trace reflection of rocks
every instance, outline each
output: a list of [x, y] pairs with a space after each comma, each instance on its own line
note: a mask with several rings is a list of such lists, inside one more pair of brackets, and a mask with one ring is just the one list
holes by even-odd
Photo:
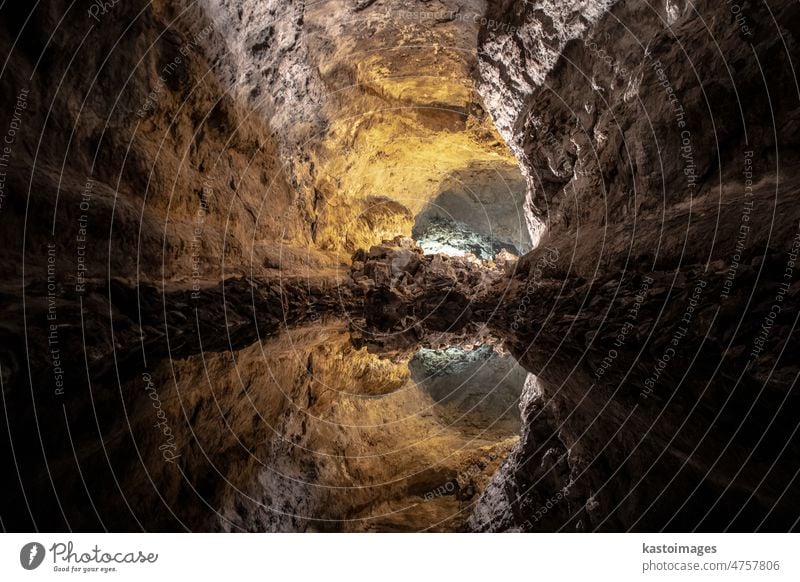
[[[208, 353], [164, 362], [151, 368], [147, 384], [157, 387], [159, 403], [177, 445], [177, 462], [165, 462], [162, 453], [163, 433], [153, 428], [157, 413], [140, 377], [125, 382], [126, 427], [117, 425], [105, 438], [113, 453], [110, 462], [133, 515], [115, 510], [122, 502], [110, 475], [101, 470], [106, 463], [102, 449], [83, 447], [84, 439], [75, 442], [82, 468], [96, 477], [86, 485], [108, 528], [133, 530], [139, 524], [149, 530], [191, 529], [237, 531], [380, 531], [458, 528], [468, 517], [468, 501], [478, 494], [516, 439], [515, 433], [486, 424], [482, 433], [464, 430], [464, 424], [449, 422], [460, 412], [459, 403], [439, 402], [410, 378], [407, 362], [394, 363], [351, 345], [346, 327], [336, 321], [293, 329], [234, 352]], [[73, 527], [87, 527], [93, 519], [76, 507], [66, 510]], [[473, 423], [490, 418], [492, 406], [482, 413], [472, 412]], [[70, 468], [58, 464], [54, 469], [64, 484]]]
[[[566, 280], [544, 279], [534, 289], [535, 302], [523, 313], [517, 334], [512, 332], [509, 321], [496, 320], [494, 325], [520, 363], [539, 378], [523, 394], [523, 429], [520, 443], [478, 505], [470, 526], [482, 530], [592, 530], [724, 529], [751, 530], [764, 520], [763, 529], [787, 530], [800, 512], [798, 504], [783, 493], [795, 490], [794, 475], [798, 465], [796, 423], [790, 411], [800, 405], [792, 385], [798, 369], [790, 357], [750, 358], [763, 324], [769, 317], [777, 288], [766, 281], [754, 291], [745, 321], [736, 302], [719, 304], [725, 272], [705, 273], [700, 265], [687, 272], [652, 272], [646, 280], [634, 273], [622, 277], [609, 275], [588, 282], [575, 276]], [[772, 354], [797, 348], [787, 321], [771, 326], [767, 349]], [[518, 305], [525, 291], [524, 281], [513, 282], [508, 304]], [[558, 496], [558, 504], [541, 515], [541, 505]], [[797, 282], [784, 301], [796, 302]]]
[[[468, 528], [473, 531], [545, 531], [558, 529], [576, 509], [574, 500], [575, 492], [570, 498], [570, 488], [574, 486], [571, 480], [567, 449], [558, 437], [555, 419], [543, 400], [539, 380], [531, 373], [525, 383], [520, 404], [523, 426], [520, 440], [487, 487], [469, 520]], [[561, 492], [567, 493], [558, 503], [547, 502]]]

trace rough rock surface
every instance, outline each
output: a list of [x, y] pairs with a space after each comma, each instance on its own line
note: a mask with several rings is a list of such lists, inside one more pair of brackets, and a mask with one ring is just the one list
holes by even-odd
[[366, 322], [371, 328], [398, 333], [416, 333], [422, 337], [430, 331], [457, 332], [473, 321], [485, 322], [499, 306], [497, 290], [515, 268], [516, 260], [508, 253], [498, 253], [497, 261], [477, 259], [472, 253], [461, 256], [425, 255], [411, 238], [398, 237], [372, 247], [369, 252], [359, 251], [354, 255], [351, 273], [355, 296], [363, 298], [363, 309]]
[[[540, 243], [560, 248], [563, 260], [587, 277], [597, 268], [620, 268], [627, 259], [641, 259], [664, 265], [730, 257], [749, 193], [754, 197], [753, 211], [761, 214], [758, 227], [751, 230], [748, 246], [792, 239], [795, 227], [787, 208], [798, 182], [789, 169], [798, 151], [798, 90], [791, 63], [798, 20], [794, 3], [747, 4], [743, 22], [732, 13], [729, 5], [712, 2], [618, 2], [604, 10], [608, 2], [566, 2], [531, 5], [499, 1], [490, 2], [486, 16], [518, 26], [518, 32], [482, 30], [477, 85], [497, 126], [517, 156], [528, 180], [530, 217]], [[769, 228], [773, 209], [778, 220]]]
[[[242, 0], [208, 1], [203, 3], [223, 42], [216, 46], [222, 80], [255, 113], [269, 120], [284, 163], [283, 168], [297, 196], [297, 208], [310, 226], [314, 247], [333, 253], [344, 261], [352, 252], [400, 234], [409, 236], [415, 216], [461, 175], [472, 172], [477, 165], [520, 178], [517, 165], [484, 112], [469, 73], [476, 65], [475, 50], [479, 25], [470, 15], [481, 15], [485, 6], [481, 0], [464, 2], [448, 0], [412, 5], [396, 2], [354, 3], [349, 0], [328, 0], [324, 2], [250, 2]], [[502, 189], [504, 177], [496, 173], [483, 178], [486, 188]]]
[[506, 321], [495, 321], [520, 362], [538, 378], [525, 388], [522, 439], [476, 507], [468, 527], [479, 531], [704, 530], [784, 530], [796, 526], [795, 480], [797, 424], [788, 411], [797, 406], [797, 367], [788, 354], [796, 351], [798, 273], [794, 263], [800, 241], [796, 205], [798, 177], [791, 161], [797, 157], [798, 90], [790, 62], [797, 62], [797, 4], [787, 2], [743, 4], [744, 21], [731, 12], [728, 2], [670, 3], [618, 2], [603, 12], [599, 3], [524, 4], [490, 1], [487, 15], [517, 24], [517, 33], [484, 30], [481, 34], [480, 88], [489, 111], [519, 159], [528, 179], [531, 222], [538, 228], [540, 247], [519, 261], [517, 282], [508, 291]]
[[[280, 266], [284, 272], [299, 270], [298, 253], [311, 265], [330, 263], [332, 259], [314, 251], [309, 220], [298, 211], [268, 118], [253, 114], [229, 92], [213, 49], [222, 43], [222, 33], [199, 6], [182, 2], [119, 2], [96, 23], [82, 7], [68, 10], [65, 2], [37, 6], [23, 30], [31, 6], [7, 6], [3, 11], [2, 51], [10, 57], [2, 85], [4, 103], [14, 103], [21, 92], [28, 91], [5, 188], [3, 243], [12, 256], [0, 266], [4, 274], [20, 274], [24, 263], [29, 275], [45, 268], [51, 243], [59, 277], [73, 284], [78, 273], [87, 277], [217, 282], [228, 276], [263, 272]], [[0, 120], [6, 128], [14, 111], [3, 109]], [[22, 42], [12, 43], [19, 33]]]
[[[527, 191], [527, 185], [517, 166], [505, 170], [501, 165], [487, 168], [474, 167], [453, 173], [441, 186], [441, 191], [423, 210], [415, 219], [412, 235], [429, 254], [440, 252], [447, 254], [468, 251], [483, 259], [492, 258], [500, 248], [507, 248], [518, 254], [523, 254], [531, 250], [531, 241], [526, 222], [524, 209]], [[449, 252], [441, 249], [454, 249]]]

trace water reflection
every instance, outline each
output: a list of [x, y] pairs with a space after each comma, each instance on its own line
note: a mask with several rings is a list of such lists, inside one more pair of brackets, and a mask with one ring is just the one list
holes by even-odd
[[409, 363], [412, 380], [426, 391], [437, 404], [438, 417], [449, 426], [457, 429], [465, 434], [478, 438], [488, 435], [517, 436], [520, 431], [519, 398], [528, 373], [510, 356], [492, 345], [478, 345], [473, 347], [450, 347], [442, 349], [420, 348]]
[[413, 347], [382, 353], [354, 344], [345, 321], [330, 321], [287, 331], [235, 352], [207, 353], [161, 363], [148, 380], [158, 392], [159, 409], [169, 424], [179, 455], [174, 462], [165, 462], [159, 450], [164, 435], [154, 428], [154, 408], [146, 393], [130, 406], [132, 434], [143, 460], [124, 467], [123, 487], [136, 515], [148, 522], [148, 529], [198, 529], [268, 531], [383, 531], [456, 530], [464, 523], [475, 500], [516, 441], [519, 430], [518, 400], [526, 375], [513, 359], [490, 345], [461, 346], [437, 350]]

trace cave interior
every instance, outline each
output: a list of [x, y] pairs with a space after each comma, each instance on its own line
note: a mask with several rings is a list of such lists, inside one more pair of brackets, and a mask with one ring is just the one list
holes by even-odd
[[765, 33], [745, 44], [724, 2], [515, 2], [503, 0], [321, 0], [161, 0], [117, 3], [103, 11], [58, 0], [41, 5], [0, 7], [3, 50], [12, 57], [2, 76], [6, 107], [0, 126], [22, 119], [4, 185], [2, 287], [6, 313], [0, 331], [6, 467], [16, 468], [0, 509], [7, 528], [70, 531], [735, 531], [796, 529], [800, 518], [796, 305], [800, 277], [787, 266], [797, 251], [800, 94], [789, 63], [798, 55], [800, 8], [787, 0], [749, 6], [748, 19]]

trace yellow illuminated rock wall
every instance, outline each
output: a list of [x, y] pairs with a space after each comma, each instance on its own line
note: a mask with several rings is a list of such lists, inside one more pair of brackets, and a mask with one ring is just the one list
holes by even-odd
[[[318, 63], [320, 75], [327, 89], [325, 116], [330, 123], [317, 142], [312, 139], [307, 148], [313, 168], [306, 186], [314, 191], [315, 242], [321, 249], [339, 252], [346, 258], [354, 249], [366, 247], [397, 235], [410, 235], [414, 219], [439, 192], [450, 174], [475, 165], [516, 168], [516, 162], [480, 105], [470, 74], [475, 64], [478, 26], [467, 17], [439, 23], [434, 15], [444, 18], [459, 7], [453, 2], [442, 2], [425, 13], [408, 12], [401, 2], [378, 3], [358, 13], [349, 12], [349, 4], [340, 0], [320, 3], [306, 10], [307, 37], [310, 58]], [[470, 2], [464, 10], [482, 14], [483, 2]], [[386, 198], [402, 205], [387, 213]]]

